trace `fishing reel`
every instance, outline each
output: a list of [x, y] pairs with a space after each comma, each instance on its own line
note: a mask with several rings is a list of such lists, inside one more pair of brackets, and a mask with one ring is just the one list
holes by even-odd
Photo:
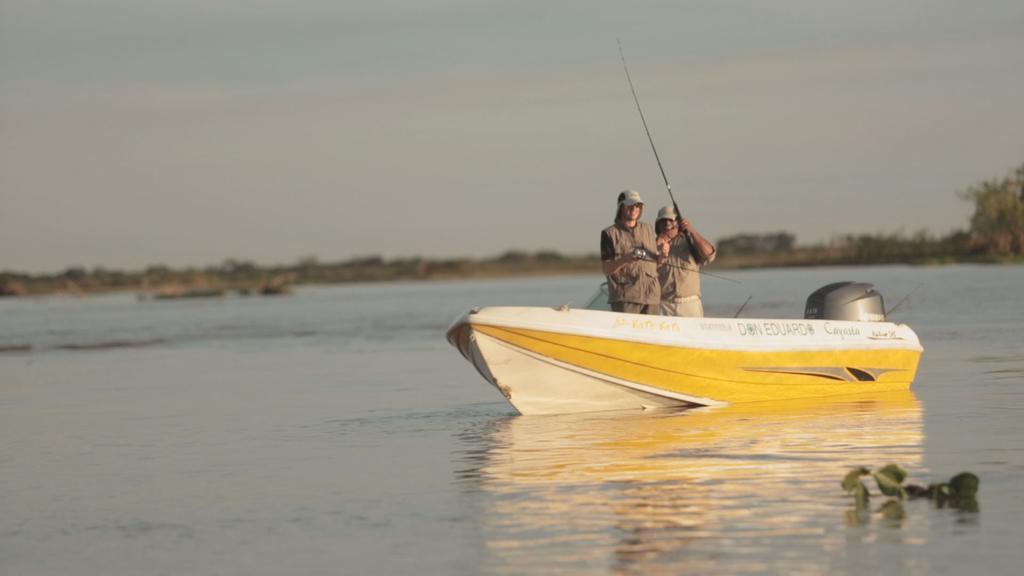
[[652, 260], [654, 259], [649, 251], [642, 247], [635, 247], [632, 252], [633, 258], [640, 260]]

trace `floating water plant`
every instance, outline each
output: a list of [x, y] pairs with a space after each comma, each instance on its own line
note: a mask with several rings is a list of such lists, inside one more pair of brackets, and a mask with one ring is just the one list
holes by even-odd
[[873, 477], [881, 494], [891, 498], [879, 509], [885, 516], [891, 518], [902, 518], [903, 512], [900, 502], [907, 499], [928, 498], [941, 508], [947, 506], [968, 511], [978, 511], [976, 497], [979, 484], [978, 476], [970, 472], [962, 472], [954, 476], [947, 483], [933, 483], [926, 487], [911, 483], [903, 484], [908, 474], [896, 464], [889, 464], [874, 471], [864, 467], [853, 468], [845, 477], [842, 482], [843, 489], [854, 497], [857, 509], [862, 510], [866, 509], [871, 496], [867, 486], [861, 478], [867, 476]]

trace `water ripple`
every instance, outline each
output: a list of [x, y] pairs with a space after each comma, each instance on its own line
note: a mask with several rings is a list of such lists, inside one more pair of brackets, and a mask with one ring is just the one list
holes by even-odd
[[[480, 495], [490, 567], [498, 572], [519, 573], [542, 572], [554, 564], [574, 573], [603, 572], [611, 562], [623, 573], [702, 573], [711, 567], [728, 572], [784, 572], [804, 561], [816, 572], [826, 571], [819, 550], [845, 538], [841, 531], [849, 500], [838, 487], [845, 470], [859, 464], [879, 465], [893, 460], [912, 470], [921, 470], [923, 436], [921, 407], [911, 393], [868, 400], [813, 401], [780, 405], [761, 404], [656, 416], [618, 416], [514, 417], [465, 433], [459, 480]], [[783, 553], [803, 546], [810, 552], [789, 557]]]

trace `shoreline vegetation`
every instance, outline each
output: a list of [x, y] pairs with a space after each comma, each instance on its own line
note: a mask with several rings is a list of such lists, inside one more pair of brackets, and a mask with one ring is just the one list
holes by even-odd
[[[508, 277], [585, 273], [599, 274], [601, 268], [598, 254], [564, 255], [555, 251], [526, 252], [513, 250], [492, 258], [429, 259], [416, 257], [386, 260], [379, 256], [366, 256], [333, 263], [322, 263], [310, 256], [290, 265], [263, 266], [247, 261], [228, 259], [221, 264], [202, 268], [175, 269], [158, 265], [139, 271], [123, 271], [100, 268], [71, 267], [56, 274], [32, 274], [0, 271], [0, 297], [52, 295], [82, 295], [110, 292], [136, 292], [140, 299], [167, 299], [222, 296], [228, 293], [243, 295], [287, 295], [294, 285]], [[741, 234], [719, 239], [714, 270], [780, 267], [897, 264], [924, 265], [958, 263], [1024, 263], [1024, 163], [1012, 175], [1000, 180], [983, 181], [958, 194], [963, 200], [974, 203], [975, 210], [967, 229], [955, 231], [945, 236], [932, 236], [925, 232], [841, 236], [817, 245], [797, 245], [795, 235], [785, 232]]]

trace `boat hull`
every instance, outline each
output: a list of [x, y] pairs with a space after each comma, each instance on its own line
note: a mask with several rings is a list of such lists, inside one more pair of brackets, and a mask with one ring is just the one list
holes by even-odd
[[897, 324], [816, 320], [681, 318], [655, 317], [586, 310], [496, 307], [473, 311], [460, 317], [448, 330], [448, 339], [522, 414], [536, 414], [728, 404], [907, 390], [913, 382], [922, 349], [911, 328]]

